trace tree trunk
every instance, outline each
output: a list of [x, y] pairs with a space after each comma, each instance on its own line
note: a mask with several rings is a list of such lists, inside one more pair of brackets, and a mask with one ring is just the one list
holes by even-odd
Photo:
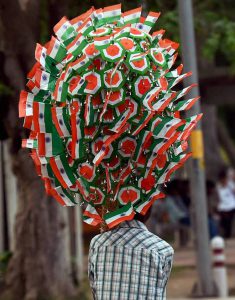
[[17, 175], [18, 181], [19, 204], [15, 228], [15, 239], [16, 247], [9, 265], [6, 278], [6, 282], [7, 298], [10, 294], [10, 299], [26, 299], [28, 300], [53, 298], [58, 299], [67, 299], [72, 296], [74, 292], [70, 270], [70, 258], [66, 249], [69, 246], [64, 243], [68, 242], [67, 231], [67, 222], [64, 213], [66, 209], [59, 206], [56, 201], [45, 196], [44, 188], [34, 171], [34, 167], [26, 151], [20, 150], [15, 160], [15, 164], [14, 169]]
[[76, 294], [71, 275], [71, 263], [68, 249], [69, 245], [67, 232], [68, 228], [67, 211], [63, 208], [53, 199], [47, 197], [41, 180], [37, 176], [31, 159], [26, 150], [20, 150], [21, 139], [25, 134], [18, 116], [18, 103], [19, 91], [24, 87], [26, 74], [33, 62], [35, 44], [39, 37], [39, 22], [40, 0], [22, 1], [11, 0], [5, 1], [1, 0], [0, 14], [1, 20], [0, 28], [3, 33], [1, 47], [4, 59], [4, 75], [0, 78], [6, 78], [5, 84], [8, 83], [14, 92], [13, 96], [9, 98], [10, 104], [9, 110], [5, 111], [7, 115], [6, 126], [12, 144], [11, 151], [14, 171], [17, 177], [18, 197], [18, 210], [15, 225], [15, 250], [9, 264], [6, 276], [6, 288], [2, 299], [24, 300], [53, 299], [68, 299]]

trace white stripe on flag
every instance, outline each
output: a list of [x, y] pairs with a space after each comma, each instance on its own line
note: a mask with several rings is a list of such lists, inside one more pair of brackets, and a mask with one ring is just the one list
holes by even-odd
[[72, 186], [73, 184], [70, 180], [66, 173], [66, 171], [64, 167], [60, 158], [61, 157], [55, 157], [55, 163], [61, 175], [68, 186]]

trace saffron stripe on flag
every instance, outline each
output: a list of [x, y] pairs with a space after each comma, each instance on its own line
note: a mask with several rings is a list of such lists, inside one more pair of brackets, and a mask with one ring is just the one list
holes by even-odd
[[108, 213], [104, 215], [104, 219], [109, 228], [112, 228], [122, 222], [128, 220], [132, 220], [134, 217], [135, 213], [133, 209], [133, 207], [131, 203], [129, 203], [124, 206], [118, 209], [117, 209], [113, 212]]
[[64, 188], [67, 188], [71, 186], [76, 182], [76, 178], [75, 178], [71, 169], [65, 156], [63, 155], [59, 155], [61, 156], [51, 157], [49, 161], [49, 162], [52, 169], [56, 177]]

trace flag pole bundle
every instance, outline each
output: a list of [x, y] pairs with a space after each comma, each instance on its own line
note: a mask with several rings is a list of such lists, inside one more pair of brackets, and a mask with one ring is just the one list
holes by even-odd
[[149, 34], [160, 14], [151, 11], [146, 18], [141, 17], [141, 7], [122, 13], [120, 4], [101, 9], [92, 9], [70, 21], [64, 16], [54, 27], [55, 36], [45, 45], [37, 44], [35, 53], [36, 63], [28, 74], [27, 90], [21, 91], [19, 105], [19, 116], [24, 118], [24, 127], [30, 129], [30, 136], [22, 141], [22, 146], [31, 149], [31, 156], [35, 164], [37, 172], [44, 182], [47, 193], [52, 196], [63, 206], [82, 205], [84, 209], [83, 216], [84, 221], [92, 225], [107, 224], [110, 229], [125, 220], [131, 220], [136, 213], [145, 214], [153, 202], [165, 196], [160, 190], [162, 184], [169, 181], [171, 174], [187, 160], [191, 153], [186, 153], [188, 136], [202, 115], [184, 119], [180, 113], [190, 108], [198, 99], [181, 100], [193, 86], [182, 89], [175, 86], [191, 73], [182, 74], [183, 66], [173, 67], [177, 55], [178, 44], [163, 38], [164, 29]]

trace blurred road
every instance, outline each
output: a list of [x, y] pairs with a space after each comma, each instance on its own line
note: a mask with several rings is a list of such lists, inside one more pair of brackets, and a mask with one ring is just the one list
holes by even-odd
[[[195, 266], [196, 261], [195, 260], [195, 249], [192, 247], [186, 247], [188, 248], [179, 249], [175, 249], [174, 262], [174, 267], [191, 267]], [[233, 266], [235, 266], [235, 239], [230, 239], [232, 240], [225, 240], [225, 245], [226, 265]]]
[[[172, 272], [168, 283], [167, 290], [167, 299], [187, 299], [187, 297], [190, 297], [193, 287], [197, 280], [197, 276], [195, 255], [195, 251], [192, 245], [190, 245], [186, 248], [177, 249], [177, 247], [174, 247], [175, 251], [174, 262]], [[229, 293], [231, 297], [226, 299], [235, 299], [235, 239], [232, 239], [225, 242], [226, 245], [225, 250], [227, 270], [228, 277]], [[209, 299], [212, 300], [212, 298]]]

